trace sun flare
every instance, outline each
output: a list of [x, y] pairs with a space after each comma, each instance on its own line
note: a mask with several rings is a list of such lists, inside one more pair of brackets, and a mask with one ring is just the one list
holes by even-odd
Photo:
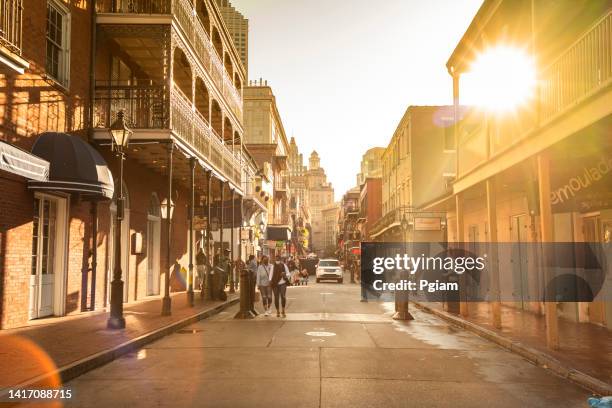
[[534, 96], [537, 80], [536, 69], [532, 57], [521, 48], [509, 46], [496, 46], [478, 54], [469, 70], [462, 79], [465, 87], [461, 99], [464, 104], [479, 106], [484, 109], [496, 111], [506, 111], [514, 109], [524, 104]]

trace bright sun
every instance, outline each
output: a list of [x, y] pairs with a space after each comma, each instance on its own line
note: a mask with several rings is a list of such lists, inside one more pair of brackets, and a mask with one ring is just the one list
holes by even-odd
[[462, 77], [462, 91], [460, 96], [461, 104], [478, 106], [484, 109], [496, 111], [505, 111], [513, 109], [525, 103], [534, 96], [536, 85], [536, 69], [532, 58], [522, 49], [509, 46], [495, 46], [478, 55], [468, 71]]

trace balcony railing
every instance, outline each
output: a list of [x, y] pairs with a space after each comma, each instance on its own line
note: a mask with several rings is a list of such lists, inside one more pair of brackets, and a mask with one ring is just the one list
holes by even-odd
[[123, 110], [133, 129], [171, 129], [180, 140], [190, 146], [235, 184], [240, 186], [241, 178], [240, 158], [235, 156], [231, 146], [225, 145], [207, 121], [178, 88], [174, 88], [168, 97], [166, 87], [159, 85], [111, 85], [96, 86], [95, 101], [95, 126], [105, 128], [109, 127], [119, 111]]
[[0, 0], [0, 44], [16, 54], [21, 55], [22, 35], [22, 0]]
[[131, 127], [141, 129], [153, 129], [168, 128], [169, 122], [169, 116], [164, 104], [167, 99], [164, 87], [156, 84], [142, 85], [130, 85], [112, 84], [108, 85], [97, 86], [95, 96], [96, 101], [95, 108], [95, 125], [99, 127], [107, 127], [112, 121], [120, 110], [124, 111], [126, 116], [131, 122]]
[[540, 122], [545, 121], [554, 117], [610, 83], [612, 76], [612, 10], [597, 22], [590, 30], [577, 40], [551, 64], [543, 71], [541, 77], [543, 78], [540, 96]]
[[98, 13], [111, 13], [134, 14], [170, 14], [171, 10], [171, 0], [140, 0], [136, 1], [132, 0], [97, 0], [96, 7]]
[[521, 107], [512, 118], [490, 118], [489, 125], [483, 120], [483, 125], [464, 134], [460, 135], [457, 153], [459, 177], [469, 172], [481, 163], [504, 151], [514, 143], [531, 135], [533, 131], [562, 115], [612, 83], [612, 12], [608, 12], [551, 63], [539, 73], [540, 80], [539, 95], [531, 104]]

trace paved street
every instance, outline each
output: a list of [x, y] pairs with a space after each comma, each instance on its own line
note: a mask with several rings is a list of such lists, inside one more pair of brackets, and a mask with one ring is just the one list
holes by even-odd
[[323, 283], [290, 288], [287, 319], [260, 316], [252, 321], [234, 321], [236, 307], [165, 338], [68, 383], [75, 396], [71, 406], [154, 407], [158, 406], [265, 407], [288, 406], [311, 407], [404, 407], [408, 406], [421, 407], [569, 407], [584, 406], [589, 393], [470, 333], [457, 330], [429, 314], [412, 310], [417, 320], [407, 323], [394, 322], [389, 317], [391, 304], [359, 303], [357, 285]]

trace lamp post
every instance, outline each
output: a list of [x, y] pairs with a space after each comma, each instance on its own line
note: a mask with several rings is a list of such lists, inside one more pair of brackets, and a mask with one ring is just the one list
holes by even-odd
[[114, 256], [115, 262], [113, 273], [113, 280], [111, 284], [110, 316], [107, 322], [107, 327], [111, 329], [120, 329], [125, 328], [125, 319], [123, 316], [123, 292], [124, 284], [122, 280], [121, 255], [121, 224], [124, 217], [123, 175], [123, 162], [125, 158], [124, 148], [127, 148], [132, 132], [127, 126], [124, 117], [124, 113], [121, 109], [117, 114], [117, 119], [110, 125], [110, 132], [112, 137], [113, 149], [119, 158], [119, 190], [116, 201], [116, 212]]
[[[398, 296], [398, 292], [396, 292], [396, 313], [391, 317], [395, 320], [414, 320], [414, 318], [409, 312], [409, 300], [408, 293], [402, 294], [402, 292], [399, 292], [400, 297], [399, 301], [397, 298]], [[404, 243], [404, 249], [407, 245], [407, 234], [413, 223], [408, 220], [404, 212], [400, 224], [403, 233]], [[401, 274], [405, 274], [406, 272], [402, 270]]]
[[[171, 312], [170, 284], [171, 252], [171, 227], [174, 208], [174, 204], [171, 199], [165, 198], [160, 205], [162, 219], [166, 220], [167, 226], [167, 265], [164, 282], [165, 286], [164, 296], [162, 300], [162, 310], [161, 314], [164, 316], [169, 316]], [[171, 166], [169, 169], [171, 175]], [[171, 190], [169, 187], [169, 194]]]

